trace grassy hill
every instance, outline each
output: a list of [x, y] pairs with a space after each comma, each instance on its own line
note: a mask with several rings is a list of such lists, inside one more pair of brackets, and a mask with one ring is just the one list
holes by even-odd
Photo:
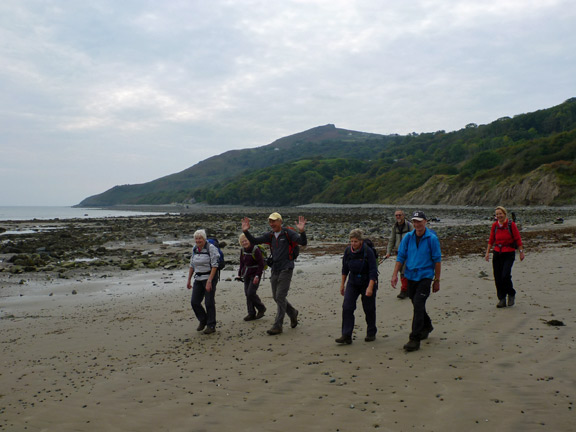
[[118, 204], [161, 204], [194, 200], [211, 204], [296, 205], [314, 202], [339, 203], [402, 203], [480, 205], [503, 203], [510, 205], [559, 205], [576, 204], [576, 97], [557, 106], [531, 113], [501, 118], [487, 125], [470, 124], [458, 131], [386, 136], [345, 130], [326, 125], [280, 139], [269, 145], [253, 149], [232, 151], [206, 160], [182, 172], [141, 185], [119, 186], [83, 201], [82, 206], [102, 206]]
[[279, 139], [270, 144], [258, 148], [229, 151], [207, 159], [183, 171], [143, 184], [116, 186], [105, 192], [84, 199], [78, 206], [85, 207], [103, 207], [124, 204], [168, 204], [178, 202], [187, 202], [198, 199], [197, 189], [217, 184], [225, 184], [228, 180], [245, 173], [278, 165], [304, 158], [329, 157], [354, 158], [369, 158], [374, 156], [374, 142], [379, 142], [375, 147], [380, 147], [387, 138], [381, 135], [341, 129], [329, 124]]

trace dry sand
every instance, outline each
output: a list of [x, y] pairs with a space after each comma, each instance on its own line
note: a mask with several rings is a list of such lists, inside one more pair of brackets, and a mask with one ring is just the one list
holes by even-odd
[[[409, 332], [412, 310], [409, 300], [398, 300], [389, 283], [394, 261], [389, 260], [380, 265], [381, 285], [377, 295], [378, 333], [376, 342], [364, 343], [365, 323], [359, 301], [354, 344], [341, 347], [333, 342], [340, 334], [342, 298], [339, 294], [340, 256], [302, 257], [295, 273], [289, 299], [300, 311], [300, 325], [277, 336], [268, 336], [275, 309], [267, 279], [259, 291], [269, 310], [262, 320], [244, 323], [245, 303], [241, 283], [221, 280], [216, 291], [218, 332], [208, 336], [195, 331], [197, 324], [190, 307], [190, 291], [185, 289], [186, 271], [139, 271], [69, 280], [50, 280], [5, 287], [2, 292], [0, 391], [0, 430], [13, 431], [336, 431], [575, 431], [576, 369], [574, 365], [576, 327], [574, 278], [575, 248], [558, 247], [528, 253], [524, 262], [517, 261], [512, 273], [518, 293], [516, 307], [497, 310], [491, 267], [481, 256], [444, 261], [441, 290], [429, 298], [428, 309], [436, 329], [418, 352], [406, 353], [402, 349]], [[564, 322], [565, 326], [547, 325], [553, 319]], [[234, 276], [232, 270], [223, 270], [223, 278]]]

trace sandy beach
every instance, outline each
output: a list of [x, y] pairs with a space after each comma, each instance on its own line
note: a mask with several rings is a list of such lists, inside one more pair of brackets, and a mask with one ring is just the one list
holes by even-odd
[[[340, 255], [314, 256], [304, 253], [297, 265], [289, 298], [300, 311], [300, 325], [277, 336], [267, 336], [275, 309], [267, 279], [259, 291], [269, 311], [260, 321], [244, 322], [245, 304], [241, 283], [228, 280], [234, 276], [233, 267], [224, 270], [216, 292], [218, 329], [214, 335], [199, 334], [190, 306], [190, 292], [185, 288], [186, 269], [97, 273], [67, 279], [41, 278], [21, 284], [4, 284], [2, 292], [0, 391], [0, 430], [13, 431], [332, 431], [514, 431], [573, 430], [576, 371], [573, 365], [576, 331], [574, 276], [575, 249], [571, 243], [542, 248], [514, 266], [513, 277], [518, 294], [516, 307], [497, 309], [491, 266], [481, 255], [444, 260], [441, 290], [427, 302], [435, 330], [418, 352], [406, 353], [402, 349], [409, 332], [412, 308], [409, 300], [399, 300], [389, 283], [394, 262], [390, 259], [380, 265], [380, 288], [377, 294], [378, 334], [375, 343], [364, 342], [365, 324], [361, 306], [357, 311], [354, 344], [339, 347], [333, 340], [340, 335], [342, 298], [339, 294]], [[551, 320], [561, 321], [563, 327], [547, 324]]]

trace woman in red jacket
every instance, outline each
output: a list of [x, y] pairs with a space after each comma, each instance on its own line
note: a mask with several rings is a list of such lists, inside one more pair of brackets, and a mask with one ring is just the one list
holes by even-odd
[[[525, 257], [522, 245], [522, 240], [518, 229], [515, 222], [507, 220], [507, 212], [504, 207], [498, 206], [495, 210], [496, 220], [492, 226], [485, 257], [486, 261], [489, 261], [489, 252], [494, 245], [493, 258], [493, 269], [496, 288], [499, 301], [497, 308], [509, 307], [514, 305], [516, 292], [513, 287], [511, 272], [515, 257], [515, 251], [519, 248], [521, 262]], [[506, 297], [508, 297], [508, 303], [506, 303]]]

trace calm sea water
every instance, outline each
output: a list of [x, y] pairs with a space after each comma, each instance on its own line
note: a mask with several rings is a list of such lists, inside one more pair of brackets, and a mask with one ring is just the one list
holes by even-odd
[[147, 215], [162, 214], [164, 213], [111, 210], [107, 209], [61, 207], [57, 206], [0, 206], [0, 221], [19, 220], [39, 220], [62, 219], [89, 218], [123, 217], [142, 215]]

